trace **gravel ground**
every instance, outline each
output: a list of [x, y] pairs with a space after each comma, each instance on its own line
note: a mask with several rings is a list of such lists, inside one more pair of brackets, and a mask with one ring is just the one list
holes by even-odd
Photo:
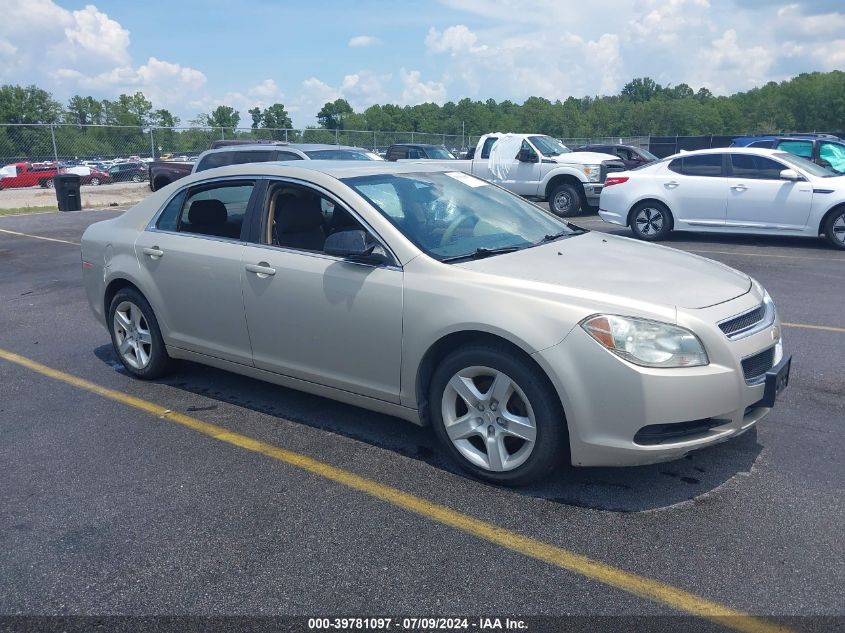
[[[125, 206], [137, 203], [151, 193], [149, 186], [146, 182], [138, 183], [126, 182], [128, 183], [113, 183], [96, 186], [92, 185], [85, 185], [81, 187], [82, 204], [83, 208], [100, 208], [112, 206]], [[57, 205], [55, 190], [36, 187], [25, 188], [9, 189], [0, 190], [0, 209], [11, 209]]]

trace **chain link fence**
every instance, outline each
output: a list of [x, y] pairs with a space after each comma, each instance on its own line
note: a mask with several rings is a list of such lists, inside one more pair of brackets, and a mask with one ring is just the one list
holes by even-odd
[[214, 141], [223, 140], [265, 141], [270, 140], [298, 143], [323, 143], [355, 146], [382, 153], [393, 143], [412, 142], [442, 145], [455, 152], [463, 152], [477, 142], [478, 136], [421, 133], [344, 130], [328, 130], [320, 128], [291, 129], [253, 128], [148, 127], [58, 124], [0, 124], [0, 166], [18, 162], [37, 162], [130, 159], [191, 158], [208, 149]]

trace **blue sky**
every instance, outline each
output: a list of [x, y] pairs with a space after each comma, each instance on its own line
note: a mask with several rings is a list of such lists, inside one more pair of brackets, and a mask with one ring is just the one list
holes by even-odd
[[412, 104], [472, 98], [522, 101], [533, 94], [553, 99], [615, 93], [631, 78], [647, 75], [669, 85], [685, 82], [723, 95], [808, 71], [845, 69], [845, 9], [833, 0], [780, 2], [772, 0], [521, 0], [298, 1], [243, 0], [239, 2], [170, 0], [73, 2], [65, 0], [0, 0], [0, 83], [34, 83], [51, 91], [61, 101], [76, 93], [111, 99], [121, 92], [143, 91], [158, 107], [166, 107], [186, 121], [224, 102], [239, 109], [246, 124], [248, 108], [284, 102], [298, 126], [311, 124], [323, 102], [344, 96], [358, 111], [374, 103]]

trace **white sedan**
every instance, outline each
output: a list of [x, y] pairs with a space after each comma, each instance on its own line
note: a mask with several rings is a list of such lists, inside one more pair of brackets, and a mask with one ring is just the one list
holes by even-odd
[[601, 196], [599, 215], [606, 222], [630, 227], [637, 237], [650, 241], [664, 239], [673, 230], [768, 235], [825, 236], [833, 246], [845, 250], [845, 177], [804, 159], [782, 151], [753, 148], [718, 148], [678, 154], [636, 169], [608, 176]]

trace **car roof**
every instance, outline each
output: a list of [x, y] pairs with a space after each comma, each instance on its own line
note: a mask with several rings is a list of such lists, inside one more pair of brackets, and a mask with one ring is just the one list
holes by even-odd
[[730, 146], [732, 147], [708, 148], [697, 150], [683, 151], [665, 158], [676, 158], [693, 155], [732, 153], [751, 154], [755, 154], [767, 156], [776, 155], [787, 153], [783, 150], [777, 149]]
[[198, 172], [196, 180], [210, 177], [247, 175], [252, 176], [268, 176], [305, 177], [307, 172], [318, 173], [338, 179], [361, 176], [391, 174], [445, 172], [455, 171], [441, 166], [412, 162], [321, 160], [307, 161], [295, 160], [297, 161], [272, 161], [241, 164], [221, 167]]
[[370, 151], [364, 148], [350, 146], [327, 144], [320, 144], [268, 143], [256, 143], [254, 144], [243, 144], [227, 146], [206, 150], [203, 154], [231, 152], [262, 151], [282, 151], [286, 148], [292, 148], [302, 152], [318, 150], [343, 150]]
[[427, 143], [395, 143], [390, 146], [392, 147], [396, 146], [407, 147], [432, 148], [440, 148], [444, 146]]

